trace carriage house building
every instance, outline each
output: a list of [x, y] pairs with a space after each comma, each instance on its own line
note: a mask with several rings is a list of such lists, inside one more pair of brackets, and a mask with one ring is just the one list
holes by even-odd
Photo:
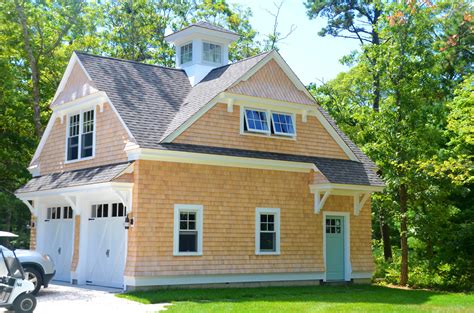
[[316, 284], [325, 281], [363, 281], [371, 278], [373, 267], [371, 248], [371, 193], [383, 190], [383, 183], [376, 174], [376, 167], [339, 129], [332, 119], [316, 102], [288, 65], [275, 50], [232, 63], [228, 59], [228, 45], [239, 38], [235, 33], [201, 21], [165, 38], [176, 47], [176, 69], [75, 52], [72, 56], [51, 104], [52, 115], [29, 167], [33, 178], [15, 193], [32, 211], [31, 248], [50, 255], [56, 264], [56, 279], [78, 284], [90, 284], [132, 289], [154, 286], [197, 285], [239, 283], [289, 284], [294, 283]]

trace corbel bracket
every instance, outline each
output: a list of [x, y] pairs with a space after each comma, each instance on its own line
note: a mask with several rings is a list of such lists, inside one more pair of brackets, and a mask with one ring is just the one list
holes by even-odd
[[[323, 208], [326, 201], [330, 194], [330, 190], [318, 190], [314, 192], [314, 212], [318, 215]], [[322, 198], [321, 196], [322, 194]]]
[[370, 196], [370, 193], [368, 192], [366, 193], [358, 193], [354, 194], [354, 215], [359, 215], [361, 210], [366, 202]]

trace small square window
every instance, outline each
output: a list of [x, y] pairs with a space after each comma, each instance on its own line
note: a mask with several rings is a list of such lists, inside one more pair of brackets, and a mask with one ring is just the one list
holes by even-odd
[[288, 114], [280, 113], [272, 113], [273, 132], [277, 135], [290, 136], [294, 136], [295, 132], [293, 124], [293, 119], [292, 115]]
[[245, 120], [246, 130], [252, 132], [264, 133], [268, 133], [269, 135], [270, 130], [266, 112], [264, 111], [254, 110], [250, 109], [246, 109], [245, 112]]
[[209, 62], [215, 63], [219, 63], [220, 65], [222, 58], [221, 47], [222, 46], [214, 44], [205, 42], [203, 44], [203, 60]]

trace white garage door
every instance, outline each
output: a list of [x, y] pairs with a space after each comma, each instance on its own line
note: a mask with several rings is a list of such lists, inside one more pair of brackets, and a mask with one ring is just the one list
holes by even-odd
[[115, 287], [122, 287], [126, 253], [126, 231], [124, 227], [124, 223], [126, 212], [125, 207], [120, 203], [102, 203], [91, 206], [91, 218], [89, 218], [88, 233], [87, 272], [87, 284]]
[[71, 207], [68, 206], [64, 207], [51, 207], [47, 209], [47, 217], [44, 221], [44, 239], [42, 252], [49, 254], [55, 265], [56, 273], [53, 279], [63, 281], [70, 281], [70, 270], [72, 258], [73, 246], [73, 211]]

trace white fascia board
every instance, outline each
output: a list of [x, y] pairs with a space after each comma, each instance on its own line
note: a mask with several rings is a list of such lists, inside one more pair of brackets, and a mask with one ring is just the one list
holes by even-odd
[[38, 158], [45, 144], [54, 125], [55, 121], [58, 116], [55, 112], [53, 112], [49, 120], [46, 128], [36, 149], [32, 159], [30, 162], [30, 167], [33, 166], [34, 160], [35, 162]]
[[313, 105], [304, 104], [285, 101], [272, 99], [268, 98], [263, 98], [238, 94], [227, 92], [222, 92], [219, 96], [219, 98], [222, 103], [227, 103], [230, 99], [234, 105], [245, 106], [249, 106], [257, 108], [274, 110], [299, 114], [308, 113], [317, 111], [317, 108]]
[[165, 40], [170, 43], [177, 45], [179, 45], [195, 38], [200, 38], [204, 37], [213, 38], [213, 40], [218, 40], [224, 43], [228, 44], [238, 39], [239, 35], [221, 31], [209, 29], [197, 26], [192, 26], [185, 29], [174, 33], [165, 37]]
[[53, 189], [32, 192], [20, 193], [15, 193], [15, 196], [21, 200], [30, 200], [37, 197], [54, 196], [68, 194], [87, 193], [93, 191], [99, 191], [109, 189], [124, 191], [131, 191], [133, 187], [133, 183], [119, 182], [104, 182], [106, 183], [101, 183], [84, 185]]
[[56, 100], [59, 94], [63, 91], [66, 84], [73, 69], [75, 64], [78, 63], [85, 74], [88, 80], [92, 81], [91, 77], [85, 69], [83, 65], [80, 61], [76, 53], [74, 51], [69, 61], [65, 71], [59, 85], [53, 98], [51, 102], [51, 105]]
[[139, 149], [129, 150], [127, 152], [129, 160], [149, 160], [170, 162], [196, 164], [220, 166], [246, 168], [274, 170], [296, 172], [308, 172], [313, 171], [320, 172], [313, 163], [293, 162], [276, 160], [241, 157], [219, 155], [198, 153], [152, 149], [147, 149], [137, 148]]
[[325, 184], [312, 184], [309, 186], [312, 193], [320, 191], [329, 191], [342, 192], [342, 193], [346, 192], [351, 195], [358, 192], [382, 192], [385, 187], [377, 186], [358, 185], [348, 184], [323, 183]]

